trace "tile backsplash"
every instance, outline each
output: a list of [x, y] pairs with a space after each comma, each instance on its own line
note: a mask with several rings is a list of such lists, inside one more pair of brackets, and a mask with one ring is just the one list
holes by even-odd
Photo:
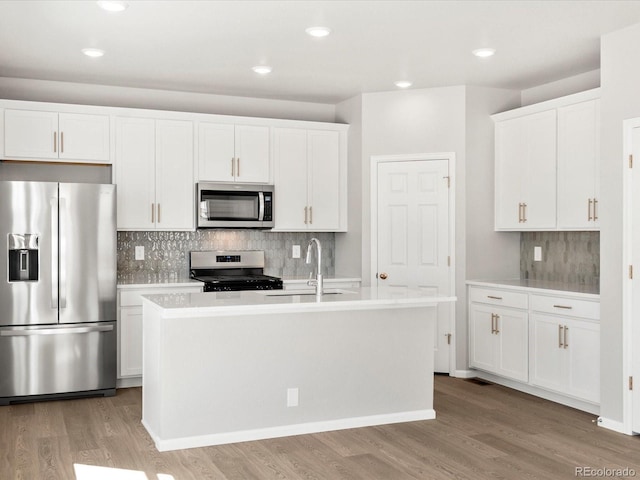
[[[591, 285], [599, 285], [600, 267], [600, 232], [583, 232], [525, 232], [521, 234], [520, 276], [524, 279], [544, 280], [556, 282]], [[534, 246], [540, 246], [542, 250], [542, 261], [534, 261]]]
[[[189, 252], [193, 250], [265, 250], [265, 274], [289, 277], [308, 277], [314, 266], [305, 264], [306, 247], [312, 237], [318, 238], [322, 245], [322, 269], [325, 276], [333, 276], [335, 271], [335, 233], [282, 233], [254, 230], [198, 230], [194, 232], [158, 232], [150, 231], [140, 232], [120, 231], [117, 235], [117, 262], [119, 283], [134, 283], [182, 281], [189, 276]], [[145, 260], [135, 260], [135, 246], [143, 246], [145, 250]], [[301, 259], [292, 259], [292, 245], [301, 245]]]

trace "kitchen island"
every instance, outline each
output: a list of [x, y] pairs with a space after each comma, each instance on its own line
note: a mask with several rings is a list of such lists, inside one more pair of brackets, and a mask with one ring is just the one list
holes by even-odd
[[237, 442], [340, 429], [435, 418], [433, 407], [433, 372], [435, 316], [437, 303], [455, 301], [455, 297], [439, 297], [417, 290], [401, 288], [354, 288], [347, 290], [327, 290], [321, 298], [308, 291], [256, 291], [147, 295], [143, 302], [143, 423], [160, 451]]

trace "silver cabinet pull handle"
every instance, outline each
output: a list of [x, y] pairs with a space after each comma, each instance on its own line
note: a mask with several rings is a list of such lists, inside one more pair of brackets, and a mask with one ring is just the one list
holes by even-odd
[[232, 156], [231, 161], [231, 176], [234, 177], [235, 177], [235, 160]]
[[527, 204], [525, 203], [523, 203], [523, 223], [526, 223], [527, 221], [527, 212], [526, 214]]
[[519, 203], [518, 206], [518, 222], [521, 223], [522, 223], [522, 203]]
[[563, 332], [563, 326], [561, 325], [559, 325], [558, 336], [558, 347], [561, 348], [563, 347], [563, 338], [562, 340]]
[[310, 206], [309, 209], [309, 223], [312, 224], [313, 222], [313, 215], [312, 206]]
[[236, 165], [237, 177], [241, 176], [240, 175], [240, 159], [239, 156], [236, 160]]
[[593, 220], [592, 213], [592, 207], [593, 201], [590, 197], [588, 200], [588, 221], [592, 221]]
[[157, 222], [160, 223], [161, 221], [161, 214], [160, 205], [158, 202], [157, 209]]
[[500, 315], [496, 314], [495, 315], [495, 334], [499, 334], [500, 332], [499, 327], [499, 323]]
[[57, 132], [53, 132], [53, 149], [54, 153], [57, 153]]
[[304, 208], [304, 223], [307, 224], [308, 224], [308, 208], [306, 205]]
[[64, 153], [64, 133], [62, 132], [60, 132], [60, 153]]
[[566, 326], [564, 326], [564, 347], [565, 349], [568, 348], [568, 327]]
[[491, 333], [494, 334], [495, 334], [495, 314], [492, 313], [491, 316]]
[[572, 306], [558, 305], [553, 305], [554, 308], [567, 309], [572, 309]]
[[593, 220], [596, 221], [598, 220], [597, 210], [598, 200], [594, 198], [593, 201]]
[[487, 298], [492, 299], [498, 300], [502, 300], [504, 298], [496, 296], [488, 295]]
[[155, 205], [153, 202], [151, 205], [151, 223], [155, 223]]

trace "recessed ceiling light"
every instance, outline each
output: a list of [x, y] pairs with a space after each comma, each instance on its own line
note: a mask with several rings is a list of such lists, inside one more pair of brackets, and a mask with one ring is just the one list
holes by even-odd
[[408, 81], [396, 81], [395, 84], [398, 88], [409, 88], [412, 84], [412, 82]]
[[84, 54], [89, 57], [94, 58], [102, 57], [105, 53], [104, 50], [99, 49], [95, 48], [85, 48], [81, 50], [83, 54]]
[[310, 27], [306, 29], [305, 30], [306, 33], [311, 36], [319, 38], [328, 36], [332, 31], [331, 29], [327, 27], [317, 26], [315, 27]]
[[110, 12], [120, 12], [126, 10], [128, 6], [127, 2], [114, 0], [110, 1], [97, 1], [98, 6], [104, 10]]
[[260, 66], [255, 66], [251, 69], [256, 73], [257, 73], [261, 75], [265, 75], [271, 73], [272, 69], [270, 66], [262, 65], [258, 65]]
[[471, 51], [473, 54], [478, 57], [485, 58], [493, 56], [495, 53], [495, 49], [491, 48], [482, 48]]

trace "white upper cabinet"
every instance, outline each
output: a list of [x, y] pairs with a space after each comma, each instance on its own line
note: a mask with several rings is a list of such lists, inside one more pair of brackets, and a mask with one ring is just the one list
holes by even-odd
[[32, 160], [43, 160], [106, 163], [110, 163], [109, 146], [109, 115], [70, 113], [60, 113], [48, 111], [41, 111], [6, 109], [4, 113], [4, 158], [12, 158]]
[[598, 229], [598, 220], [599, 110], [598, 89], [494, 115], [495, 127], [495, 230], [529, 231], [543, 230]]
[[567, 230], [572, 229], [588, 230], [598, 228], [599, 196], [599, 116], [599, 107], [600, 101], [596, 99], [558, 109], [558, 228]]
[[207, 181], [253, 183], [270, 183], [270, 130], [268, 126], [238, 125], [201, 122], [199, 126], [199, 140], [198, 181]]
[[193, 230], [195, 218], [195, 196], [193, 166], [193, 123], [189, 121], [175, 120], [160, 120], [118, 117], [116, 121], [116, 182], [118, 190], [118, 201], [117, 222], [119, 230]]
[[275, 182], [274, 209], [275, 231], [346, 231], [346, 130], [316, 130], [281, 128], [274, 128], [274, 154]]
[[496, 124], [496, 229], [528, 230], [555, 228], [556, 222], [556, 111], [548, 111], [504, 121]]

